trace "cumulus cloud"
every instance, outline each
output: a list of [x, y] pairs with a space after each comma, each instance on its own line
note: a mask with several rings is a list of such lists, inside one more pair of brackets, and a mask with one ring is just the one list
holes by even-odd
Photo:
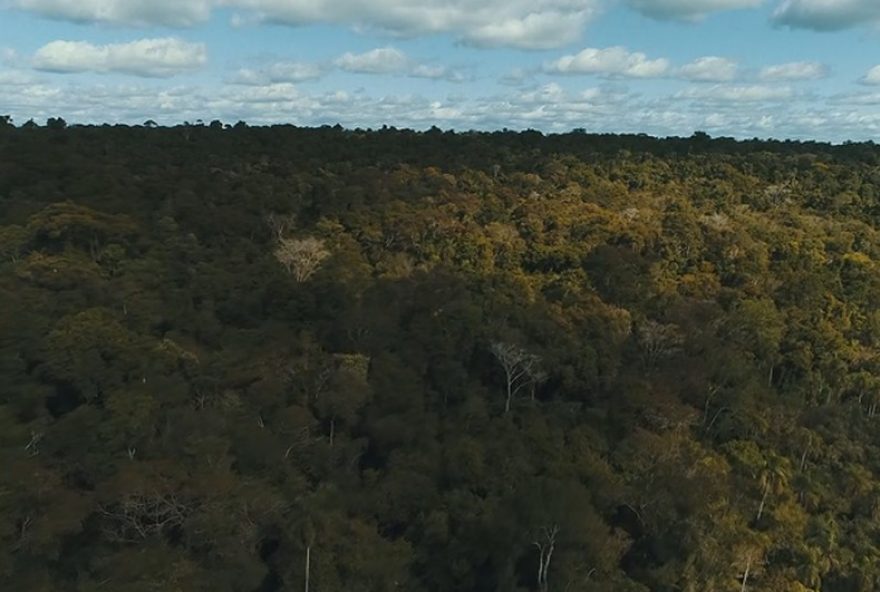
[[80, 22], [95, 22], [142, 26], [156, 25], [185, 27], [207, 20], [214, 10], [222, 7], [240, 11], [237, 22], [265, 22], [292, 25], [327, 23], [345, 25], [360, 29], [370, 29], [403, 36], [442, 33], [454, 35], [466, 43], [488, 46], [507, 46], [531, 49], [543, 49], [561, 46], [576, 40], [585, 26], [598, 12], [602, 0], [484, 0], [480, 2], [437, 0], [6, 0], [14, 7], [52, 18]]
[[218, 4], [217, 0], [11, 0], [12, 6], [51, 18], [76, 22], [97, 22], [140, 26], [153, 25], [180, 27], [190, 26], [209, 19], [213, 5]]
[[833, 96], [830, 100], [836, 104], [850, 105], [871, 106], [880, 105], [880, 93], [876, 92], [859, 92], [855, 93], [844, 93]]
[[556, 47], [573, 41], [578, 37], [586, 23], [596, 14], [600, 0], [485, 0], [481, 2], [430, 0], [228, 0], [231, 4], [250, 11], [257, 19], [286, 24], [297, 25], [320, 22], [347, 24], [360, 29], [372, 29], [405, 36], [438, 33], [449, 33], [468, 43], [487, 46], [508, 46], [537, 49]]
[[335, 69], [358, 74], [404, 76], [457, 83], [469, 80], [463, 73], [447, 65], [428, 63], [421, 63], [412, 59], [400, 50], [392, 47], [384, 47], [357, 54], [348, 52], [329, 62], [315, 63], [296, 61], [277, 61], [257, 67], [240, 68], [225, 80], [230, 84], [246, 86], [267, 86], [284, 83], [296, 84], [316, 80]]
[[[558, 2], [559, 6], [543, 12], [536, 11], [525, 14], [504, 9], [497, 20], [486, 10], [480, 11], [485, 21], [474, 27], [465, 34], [464, 39], [476, 45], [495, 47], [500, 46], [510, 46], [528, 49], [546, 49], [559, 46], [576, 40], [586, 23], [593, 15], [594, 11], [589, 9], [590, 1], [579, 2]], [[571, 10], [576, 5], [586, 8], [582, 10]], [[528, 6], [528, 2], [516, 3], [524, 8]], [[535, 6], [536, 10], [544, 2], [538, 1]], [[504, 2], [494, 8], [504, 8]]]
[[776, 9], [773, 15], [773, 20], [778, 24], [795, 28], [803, 28], [821, 31], [831, 31], [844, 29], [868, 23], [880, 21], [880, 3], [875, 0], [783, 0]]
[[128, 43], [101, 45], [96, 45], [81, 41], [53, 41], [40, 48], [35, 54], [32, 61], [33, 67], [38, 70], [59, 73], [95, 72], [100, 73], [119, 73], [145, 77], [168, 77], [199, 68], [207, 62], [207, 53], [204, 44], [186, 42], [171, 38], [159, 39], [144, 39]]
[[620, 77], [643, 78], [659, 77], [667, 74], [670, 68], [669, 61], [663, 58], [650, 59], [642, 52], [630, 52], [624, 47], [617, 46], [602, 49], [592, 48], [587, 48], [574, 55], [567, 55], [545, 65], [545, 71], [550, 73], [569, 74], [596, 74], [611, 77]]
[[259, 68], [242, 68], [235, 73], [229, 81], [235, 84], [258, 86], [263, 86], [275, 83], [299, 83], [320, 78], [324, 73], [324, 69], [318, 64], [299, 62], [282, 62], [273, 63]]
[[738, 9], [753, 8], [761, 5], [764, 0], [627, 0], [628, 4], [634, 9], [649, 17], [664, 20], [698, 20], [714, 12]]
[[348, 51], [333, 62], [335, 66], [347, 72], [370, 74], [380, 74], [401, 73], [410, 66], [410, 60], [404, 53], [394, 47], [384, 47], [357, 54]]
[[559, 103], [567, 94], [565, 90], [557, 83], [549, 83], [540, 86], [534, 89], [526, 90], [516, 94], [516, 100], [521, 104], [527, 104], [532, 105], [536, 104]]
[[680, 67], [677, 72], [678, 76], [687, 80], [702, 82], [725, 82], [733, 80], [736, 76], [738, 71], [738, 66], [736, 62], [729, 59], [715, 56], [707, 56], [696, 59], [692, 62]]
[[264, 104], [280, 106], [287, 105], [291, 107], [314, 107], [316, 103], [294, 85], [290, 83], [280, 83], [257, 87], [248, 87], [240, 89], [228, 89], [213, 101], [222, 103], [235, 102], [245, 104]]
[[774, 85], [694, 85], [686, 93], [649, 97], [627, 90], [626, 83], [616, 82], [585, 88], [551, 83], [537, 88], [507, 89], [499, 94], [437, 97], [374, 94], [368, 91], [309, 91], [290, 83], [274, 83], [263, 86], [231, 85], [181, 85], [165, 83], [165, 89], [132, 78], [126, 83], [96, 82], [91, 79], [44, 77], [16, 86], [5, 86], [0, 80], [0, 102], [17, 123], [33, 118], [38, 121], [61, 114], [71, 123], [94, 122], [140, 123], [149, 118], [167, 125], [209, 117], [229, 122], [244, 120], [252, 124], [291, 123], [302, 125], [341, 124], [348, 127], [379, 127], [384, 123], [427, 130], [431, 125], [459, 129], [539, 129], [545, 131], [565, 131], [578, 127], [597, 132], [627, 132], [687, 136], [697, 128], [716, 135], [847, 140], [876, 138], [880, 131], [880, 96], [874, 93], [824, 98], [789, 90], [773, 91]]
[[794, 94], [791, 88], [787, 86], [763, 85], [732, 85], [719, 84], [706, 87], [691, 87], [676, 94], [677, 98], [707, 101], [715, 101], [741, 103], [783, 101], [791, 98]]
[[768, 81], [783, 81], [816, 80], [828, 76], [829, 70], [827, 66], [818, 62], [814, 62], [802, 61], [768, 66], [761, 69], [759, 76], [760, 79]]
[[411, 68], [409, 75], [414, 78], [423, 78], [433, 80], [441, 80], [458, 83], [463, 82], [468, 79], [463, 73], [447, 66], [434, 64], [418, 64]]
[[878, 65], [873, 67], [861, 78], [860, 83], [868, 85], [880, 85], [880, 65]]
[[467, 79], [462, 73], [448, 66], [436, 64], [420, 63], [412, 59], [403, 52], [393, 47], [383, 47], [356, 54], [348, 51], [334, 60], [333, 64], [336, 68], [350, 73], [396, 75], [435, 80], [444, 80], [450, 82], [462, 82]]

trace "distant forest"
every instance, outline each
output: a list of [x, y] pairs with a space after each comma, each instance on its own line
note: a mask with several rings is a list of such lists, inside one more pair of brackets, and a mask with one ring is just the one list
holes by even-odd
[[61, 118], [18, 126], [0, 116], [0, 587], [13, 592], [880, 592], [880, 145], [713, 139], [702, 132], [686, 138], [571, 133], [375, 130], [210, 124], [70, 127]]

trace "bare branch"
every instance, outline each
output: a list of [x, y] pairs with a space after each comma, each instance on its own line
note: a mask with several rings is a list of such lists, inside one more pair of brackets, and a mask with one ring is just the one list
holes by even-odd
[[281, 241], [289, 231], [293, 229], [296, 225], [296, 218], [295, 214], [284, 215], [273, 213], [269, 213], [265, 218], [266, 223], [276, 240]]
[[37, 456], [39, 452], [38, 446], [44, 436], [44, 432], [38, 432], [31, 430], [31, 437], [29, 443], [25, 446], [25, 450], [29, 452], [30, 456]]
[[98, 511], [108, 520], [104, 530], [109, 539], [121, 542], [136, 542], [164, 532], [168, 529], [182, 525], [192, 510], [191, 504], [181, 500], [174, 492], [164, 493], [154, 492], [149, 494], [135, 493], [129, 494], [113, 504], [101, 505]]
[[298, 282], [305, 282], [316, 272], [320, 265], [331, 253], [325, 248], [323, 240], [310, 237], [303, 239], [280, 238], [274, 253], [275, 257]]
[[501, 342], [492, 342], [490, 350], [502, 367], [506, 376], [506, 395], [505, 414], [509, 412], [512, 400], [524, 387], [536, 385], [547, 377], [540, 367], [541, 358], [515, 345]]

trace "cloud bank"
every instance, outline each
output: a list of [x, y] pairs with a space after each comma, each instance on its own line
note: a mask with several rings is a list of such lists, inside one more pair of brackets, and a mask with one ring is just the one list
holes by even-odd
[[484, 0], [477, 2], [466, 0], [6, 0], [7, 5], [50, 18], [85, 23], [104, 23], [116, 25], [188, 27], [207, 21], [218, 8], [230, 9], [243, 15], [242, 21], [266, 22], [296, 26], [320, 23], [335, 24], [405, 36], [447, 33], [466, 43], [479, 46], [504, 46], [528, 49], [542, 49], [562, 46], [577, 39], [584, 27], [598, 12], [601, 0]]
[[739, 9], [755, 8], [761, 5], [764, 0], [626, 0], [629, 6], [648, 17], [663, 20], [699, 20], [714, 12]]
[[776, 9], [773, 15], [773, 19], [777, 24], [797, 28], [802, 28], [820, 31], [835, 31], [880, 21], [880, 2], [873, 0], [783, 0]]
[[631, 52], [624, 47], [616, 46], [602, 49], [587, 48], [574, 55], [567, 55], [545, 65], [545, 72], [564, 74], [596, 74], [614, 77], [647, 78], [664, 76], [670, 69], [670, 62], [664, 58], [650, 59], [642, 52]]
[[161, 38], [159, 39], [144, 39], [121, 44], [96, 45], [82, 41], [53, 41], [40, 48], [35, 54], [32, 61], [33, 67], [38, 70], [59, 73], [95, 72], [100, 73], [120, 73], [146, 77], [169, 77], [199, 68], [207, 62], [207, 50], [203, 44], [189, 43], [173, 38]]

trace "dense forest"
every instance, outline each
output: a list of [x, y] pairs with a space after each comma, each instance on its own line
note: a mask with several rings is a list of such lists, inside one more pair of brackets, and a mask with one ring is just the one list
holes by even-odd
[[869, 592], [880, 585], [880, 146], [713, 139], [699, 132], [690, 138], [498, 132], [493, 133], [226, 125], [67, 126], [62, 119], [17, 127], [0, 117], [0, 587], [18, 592], [514, 592]]

